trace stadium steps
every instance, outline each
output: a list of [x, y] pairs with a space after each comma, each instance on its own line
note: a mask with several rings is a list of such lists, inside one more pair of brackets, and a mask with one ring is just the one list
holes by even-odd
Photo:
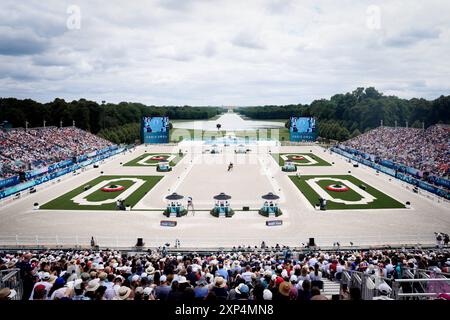
[[332, 295], [339, 295], [340, 291], [340, 283], [338, 282], [331, 281], [328, 279], [322, 278], [323, 283], [323, 287], [322, 294], [324, 295], [329, 299], [333, 298], [332, 297]]

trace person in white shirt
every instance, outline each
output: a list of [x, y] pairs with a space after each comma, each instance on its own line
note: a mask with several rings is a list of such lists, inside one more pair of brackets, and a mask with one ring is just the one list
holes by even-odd
[[245, 281], [246, 282], [251, 282], [252, 280], [252, 276], [253, 278], [254, 274], [255, 273], [251, 272], [251, 267], [249, 266], [247, 266], [245, 270], [246, 270], [243, 274], [242, 272], [242, 277]]
[[322, 281], [322, 272], [319, 271], [319, 267], [320, 267], [318, 263], [316, 263], [314, 267], [314, 272], [311, 272], [309, 275], [311, 281]]
[[29, 300], [33, 300], [34, 293], [34, 289], [39, 285], [44, 285], [47, 293], [47, 295], [53, 285], [49, 282], [51, 278], [51, 275], [47, 272], [45, 272], [40, 275], [40, 281], [39, 281], [36, 283], [35, 284], [30, 295], [30, 296]]

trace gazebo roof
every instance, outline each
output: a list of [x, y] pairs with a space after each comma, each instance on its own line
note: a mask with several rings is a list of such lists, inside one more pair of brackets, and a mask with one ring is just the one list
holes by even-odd
[[274, 194], [271, 192], [270, 192], [267, 194], [262, 196], [263, 199], [268, 200], [276, 200], [280, 198], [279, 196]]
[[184, 198], [184, 196], [180, 195], [175, 192], [171, 194], [165, 197], [167, 198], [164, 199], [171, 200], [180, 200]]
[[222, 192], [222, 193], [219, 194], [213, 197], [216, 200], [227, 200], [231, 199], [231, 196], [228, 195]]

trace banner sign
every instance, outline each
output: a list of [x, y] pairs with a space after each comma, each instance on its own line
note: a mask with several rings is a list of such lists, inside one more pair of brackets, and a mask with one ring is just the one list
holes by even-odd
[[[352, 152], [354, 149], [344, 147], [346, 151], [342, 150], [338, 147], [332, 147], [331, 149], [332, 151], [352, 160], [356, 161], [382, 172], [425, 190], [429, 192], [445, 198], [450, 200], [450, 192], [449, 192], [438, 187], [421, 180], [419, 180], [412, 176], [403, 173], [414, 173], [416, 177], [420, 177], [423, 174], [420, 171], [412, 168], [396, 164], [392, 162], [395, 169], [380, 165], [387, 162], [381, 160], [379, 164], [363, 159], [348, 152], [347, 151]], [[435, 177], [431, 177], [430, 181], [436, 182], [437, 179]], [[440, 182], [445, 183], [445, 179], [441, 178]]]
[[266, 221], [266, 226], [278, 226], [282, 225], [282, 220], [270, 220]]
[[[48, 181], [52, 180], [81, 168], [92, 164], [119, 153], [125, 149], [123, 148], [119, 148], [87, 160], [81, 163], [75, 164], [57, 171], [50, 172], [50, 169], [45, 175], [38, 177], [33, 180], [18, 184], [0, 191], [0, 199], [4, 198], [8, 196], [12, 195], [27, 189], [41, 184]], [[68, 162], [73, 163], [72, 161], [64, 161], [55, 165], [67, 164]], [[19, 179], [19, 177], [16, 178]]]
[[48, 167], [43, 167], [41, 168], [25, 172], [25, 177], [27, 180], [33, 178], [37, 176], [39, 176], [48, 172]]
[[175, 227], [177, 225], [177, 221], [161, 220], [160, 222], [160, 226], [173, 227]]
[[6, 188], [17, 184], [20, 182], [19, 176], [14, 176], [4, 179], [0, 180], [0, 189]]

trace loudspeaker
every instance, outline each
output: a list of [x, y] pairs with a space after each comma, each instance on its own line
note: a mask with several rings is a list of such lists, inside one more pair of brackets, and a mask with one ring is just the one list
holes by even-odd
[[313, 247], [315, 246], [315, 242], [314, 238], [309, 238], [308, 246]]
[[136, 248], [137, 247], [142, 247], [144, 245], [143, 240], [143, 238], [137, 238]]

